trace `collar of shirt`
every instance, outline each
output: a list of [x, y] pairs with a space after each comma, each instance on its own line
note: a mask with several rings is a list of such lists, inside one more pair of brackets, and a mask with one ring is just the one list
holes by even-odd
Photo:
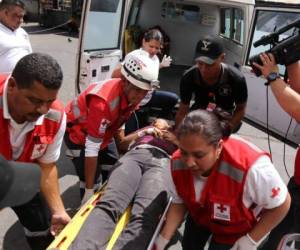
[[1, 28], [4, 32], [9, 33], [15, 33], [19, 30], [17, 29], [20, 29], [20, 27], [14, 30], [12, 30], [6, 26], [2, 23], [0, 21], [0, 30]]
[[[3, 113], [4, 119], [5, 119], [9, 120], [11, 125], [15, 124], [18, 124], [11, 116], [9, 113], [7, 99], [7, 87], [8, 81], [11, 76], [9, 75], [6, 80], [4, 84], [3, 95]], [[32, 122], [26, 122], [22, 124], [22, 126], [26, 124], [30, 125], [31, 130], [33, 129], [35, 125], [42, 125], [44, 117], [44, 115], [43, 115], [36, 120], [38, 121]], [[19, 125], [15, 125], [17, 126]]]

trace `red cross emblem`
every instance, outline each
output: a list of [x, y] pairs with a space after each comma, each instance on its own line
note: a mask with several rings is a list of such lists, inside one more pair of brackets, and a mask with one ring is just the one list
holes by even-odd
[[280, 188], [278, 187], [276, 188], [272, 188], [271, 192], [272, 191], [271, 199], [272, 198], [274, 198], [279, 195], [280, 191]]
[[42, 152], [44, 149], [44, 145], [42, 144], [40, 144], [36, 150], [39, 152]]
[[220, 211], [222, 213], [226, 211], [227, 210], [226, 206], [225, 208], [223, 204], [219, 204], [221, 205], [217, 207]]

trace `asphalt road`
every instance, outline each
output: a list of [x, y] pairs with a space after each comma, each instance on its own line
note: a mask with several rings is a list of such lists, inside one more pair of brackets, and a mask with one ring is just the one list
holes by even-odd
[[[64, 74], [64, 81], [58, 97], [65, 103], [74, 97], [75, 92], [76, 52], [77, 54], [78, 39], [68, 36], [67, 32], [62, 30], [39, 33], [32, 33], [37, 31], [41, 28], [35, 24], [27, 24], [25, 28], [30, 33], [30, 38], [34, 52], [39, 52], [48, 53], [58, 60], [62, 67]], [[29, 249], [25, 240], [23, 231], [21, 226], [12, 210], [8, 208], [0, 211], [0, 249], [10, 250]], [[79, 192], [78, 179], [75, 175], [74, 169], [72, 163], [64, 155], [65, 148], [63, 147], [61, 156], [58, 162], [60, 188], [65, 206], [70, 211], [79, 206]], [[268, 150], [268, 135], [244, 123], [239, 132], [240, 135], [253, 142], [263, 149]], [[283, 179], [287, 182], [288, 178], [283, 162], [283, 158], [284, 145], [277, 140], [271, 137], [270, 140], [274, 164], [280, 173]], [[292, 173], [295, 154], [295, 149], [286, 145], [285, 159], [287, 170], [290, 174]], [[181, 249], [180, 245], [178, 244], [170, 249], [177, 250]]]

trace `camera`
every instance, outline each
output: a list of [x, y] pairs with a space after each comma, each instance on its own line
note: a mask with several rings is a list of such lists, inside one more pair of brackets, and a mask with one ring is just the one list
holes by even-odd
[[[300, 59], [300, 19], [293, 22], [283, 27], [277, 31], [273, 32], [266, 36], [262, 37], [253, 44], [254, 47], [257, 47], [261, 45], [266, 45], [271, 44], [271, 49], [265, 52], [273, 54], [277, 64], [288, 65], [292, 64]], [[258, 63], [256, 64], [263, 65], [259, 54], [249, 57], [249, 62], [256, 76], [261, 76], [261, 71], [253, 65], [253, 62]], [[283, 33], [293, 28], [298, 30], [294, 31], [292, 35], [286, 38], [279, 41], [279, 36]]]

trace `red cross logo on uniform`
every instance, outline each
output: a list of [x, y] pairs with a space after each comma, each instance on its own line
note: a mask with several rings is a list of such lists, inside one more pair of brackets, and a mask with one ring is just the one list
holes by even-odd
[[221, 213], [225, 212], [227, 210], [226, 206], [225, 208], [223, 204], [220, 204], [217, 208], [219, 209]]
[[44, 145], [42, 144], [40, 144], [36, 150], [39, 152], [40, 152], [44, 150]]
[[274, 198], [279, 195], [280, 191], [280, 188], [278, 187], [276, 188], [272, 188], [271, 192], [272, 191], [271, 199], [272, 198]]

